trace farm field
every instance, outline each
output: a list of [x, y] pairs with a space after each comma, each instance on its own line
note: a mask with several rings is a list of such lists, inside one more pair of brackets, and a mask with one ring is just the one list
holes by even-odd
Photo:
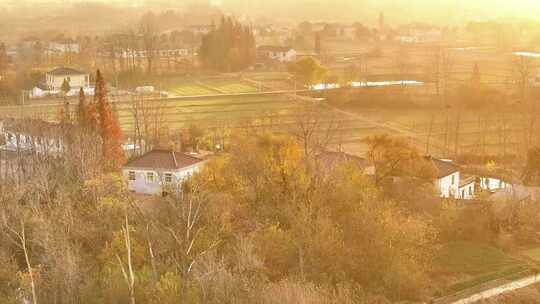
[[174, 80], [170, 80], [166, 87], [166, 89], [172, 97], [191, 96], [213, 95], [222, 94], [252, 93], [258, 91], [258, 88], [246, 81], [235, 79], [206, 79], [208, 80], [192, 81], [179, 80], [176, 84]]
[[[162, 124], [167, 126], [172, 131], [194, 124], [205, 127], [219, 126], [238, 127], [246, 123], [262, 128], [271, 129], [276, 132], [286, 133], [297, 128], [298, 121], [303, 119], [301, 110], [304, 105], [309, 104], [304, 101], [294, 101], [293, 97], [285, 94], [253, 95], [197, 97], [144, 100], [144, 106], [151, 115], [158, 116]], [[333, 127], [327, 129], [323, 126], [315, 132], [332, 132], [331, 145], [346, 147], [351, 146], [350, 152], [362, 154], [366, 148], [362, 141], [365, 137], [389, 132], [383, 128], [375, 126], [361, 119], [351, 118], [341, 114], [328, 118]], [[57, 121], [63, 105], [29, 105], [22, 107], [6, 107], [1, 109], [3, 116], [8, 117], [27, 117], [38, 118], [51, 121]], [[134, 132], [135, 125], [134, 112], [134, 105], [130, 102], [116, 102], [113, 106], [124, 134], [128, 139]], [[70, 110], [74, 113], [76, 109], [73, 106]]]
[[208, 95], [217, 94], [218, 92], [210, 89], [194, 82], [192, 83], [187, 83], [179, 84], [179, 85], [168, 88], [167, 90], [171, 96], [189, 96]]
[[[243, 120], [249, 120], [266, 114], [281, 115], [290, 115], [300, 104], [295, 102], [286, 95], [270, 95], [223, 96], [196, 98], [166, 99], [150, 101], [145, 101], [144, 107], [154, 110], [158, 109], [163, 122], [167, 124], [169, 128], [173, 130], [194, 122], [201, 124], [209, 125], [226, 122], [233, 125]], [[5, 107], [1, 109], [2, 117], [30, 117], [53, 121], [57, 120], [62, 106], [57, 105], [29, 105], [22, 107]], [[134, 125], [134, 108], [131, 102], [119, 102], [112, 105], [117, 114], [122, 129], [126, 135], [132, 134]], [[75, 111], [74, 106], [71, 111]]]
[[215, 81], [208, 83], [208, 86], [213, 88], [218, 91], [222, 93], [228, 94], [243, 93], [248, 93], [257, 92], [258, 90], [257, 88], [243, 81], [231, 81], [225, 80], [223, 81]]
[[[352, 41], [327, 41], [327, 48], [334, 50], [340, 50], [332, 53], [336, 57], [333, 61], [326, 64], [333, 71], [344, 70], [354, 66], [361, 67], [365, 71], [366, 77], [375, 79], [379, 76], [392, 75], [396, 76], [403, 74], [418, 78], [432, 78], [434, 71], [433, 65], [442, 58], [436, 52], [441, 50], [439, 45], [421, 44], [390, 44], [379, 46]], [[516, 75], [516, 62], [518, 57], [509, 50], [497, 50], [496, 48], [470, 45], [461, 46], [455, 45], [444, 48], [445, 59], [449, 68], [448, 73], [449, 84], [453, 86], [461, 85], [470, 81], [475, 65], [478, 66], [481, 76], [481, 81], [485, 84], [502, 89], [507, 89]], [[401, 65], [407, 66], [406, 73], [400, 66]], [[539, 60], [533, 60], [533, 64], [538, 64]]]
[[[520, 113], [514, 112], [501, 112], [497, 113], [485, 111], [463, 111], [459, 115], [454, 111], [446, 112], [436, 108], [393, 109], [352, 107], [348, 106], [344, 110], [353, 112], [378, 122], [393, 126], [416, 135], [414, 140], [418, 142], [420, 148], [420, 152], [442, 157], [454, 157], [456, 150], [456, 138], [457, 140], [457, 152], [462, 153], [474, 153], [479, 152], [491, 155], [517, 154], [522, 152], [524, 137], [524, 129], [528, 120]], [[427, 145], [428, 138], [431, 145], [427, 152]]]
[[447, 287], [446, 294], [453, 294], [461, 292], [467, 289], [491, 282], [498, 279], [502, 279], [509, 280], [527, 275], [529, 267], [525, 261], [511, 256], [496, 248], [489, 245], [470, 242], [457, 242], [444, 245], [436, 259], [437, 264], [443, 274], [458, 278]]

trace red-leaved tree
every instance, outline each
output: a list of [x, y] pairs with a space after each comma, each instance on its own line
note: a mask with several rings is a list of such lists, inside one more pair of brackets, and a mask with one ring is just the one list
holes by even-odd
[[102, 151], [105, 162], [105, 169], [109, 171], [116, 171], [120, 170], [126, 159], [122, 146], [123, 135], [116, 118], [107, 99], [107, 91], [105, 81], [99, 69], [98, 69], [96, 73], [95, 98], [95, 108], [98, 120], [97, 130], [98, 130], [102, 140]]

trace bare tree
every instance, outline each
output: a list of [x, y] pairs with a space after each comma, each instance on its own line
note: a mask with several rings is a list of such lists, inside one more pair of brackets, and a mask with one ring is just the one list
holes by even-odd
[[524, 150], [528, 151], [532, 143], [536, 121], [536, 104], [529, 95], [529, 84], [530, 78], [535, 68], [531, 58], [527, 56], [515, 56], [512, 61], [515, 82], [518, 87], [519, 99], [522, 109], [523, 123], [525, 123], [524, 130]]
[[339, 132], [342, 126], [342, 121], [340, 121], [335, 113], [331, 112], [332, 110], [317, 104], [307, 104], [299, 110], [297, 115], [294, 116], [294, 120], [287, 131], [299, 141], [303, 148], [306, 159], [313, 155], [313, 153], [327, 149], [332, 144]]
[[24, 217], [24, 214], [19, 214], [19, 219], [14, 221], [19, 223], [18, 224], [10, 223], [8, 216], [5, 209], [2, 215], [2, 224], [6, 237], [18, 248], [23, 251], [25, 259], [26, 267], [29, 275], [32, 298], [32, 303], [37, 304], [38, 302], [34, 272], [30, 259], [29, 250], [29, 242], [28, 237], [26, 231], [26, 225]]
[[129, 223], [128, 216], [126, 213], [125, 218], [125, 223], [122, 229], [124, 239], [124, 243], [126, 248], [127, 261], [126, 266], [119, 255], [117, 253], [116, 257], [121, 268], [122, 273], [125, 281], [128, 288], [130, 301], [131, 304], [136, 304], [135, 295], [135, 289], [134, 291], [135, 283], [135, 278], [133, 270], [132, 257], [132, 250], [130, 234], [130, 228]]
[[142, 16], [139, 25], [139, 31], [142, 38], [143, 43], [146, 54], [147, 64], [147, 70], [150, 75], [153, 70], [154, 59], [155, 59], [159, 41], [159, 29], [158, 25], [157, 18], [152, 12], [150, 12]]
[[137, 146], [144, 151], [151, 149], [159, 145], [162, 129], [166, 126], [165, 119], [166, 104], [165, 100], [155, 99], [145, 99], [144, 95], [141, 94], [133, 99], [131, 111], [133, 116], [134, 130], [134, 139], [136, 146]]
[[447, 103], [447, 93], [449, 81], [453, 69], [454, 63], [454, 56], [449, 49], [439, 45], [434, 47], [429, 55], [430, 61], [429, 59], [428, 73], [430, 77], [434, 82], [436, 87], [436, 93], [437, 97], [441, 98], [442, 105]]
[[529, 84], [529, 80], [534, 70], [531, 58], [527, 56], [515, 56], [512, 61], [512, 68], [514, 75], [515, 83], [517, 84], [519, 93], [520, 101], [523, 102], [526, 100], [528, 92]]

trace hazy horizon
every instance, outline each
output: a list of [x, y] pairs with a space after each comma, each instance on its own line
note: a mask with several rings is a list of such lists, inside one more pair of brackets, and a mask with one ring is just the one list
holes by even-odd
[[[366, 0], [362, 1], [352, 0], [308, 0], [290, 1], [278, 0], [270, 2], [259, 0], [195, 0], [178, 2], [169, 0], [96, 0], [92, 1], [84, 0], [72, 0], [68, 3], [89, 2], [98, 2], [117, 5], [123, 5], [128, 4], [135, 7], [141, 6], [151, 8], [176, 8], [192, 4], [209, 4], [223, 8], [225, 12], [229, 12], [238, 15], [247, 15], [253, 18], [258, 17], [271, 17], [276, 19], [289, 20], [307, 19], [312, 20], [340, 20], [345, 22], [358, 21], [371, 25], [377, 21], [378, 12], [384, 11], [389, 23], [429, 22], [443, 25], [475, 20], [489, 20], [503, 18], [538, 20], [536, 12], [540, 7], [540, 1], [526, 0], [515, 1], [507, 0], [441, 0], [437, 1], [423, 0]], [[0, 0], [11, 6], [24, 6], [39, 3], [66, 3], [65, 1], [51, 0], [23, 0], [19, 1], [5, 0]], [[401, 14], [405, 8], [408, 14]]]

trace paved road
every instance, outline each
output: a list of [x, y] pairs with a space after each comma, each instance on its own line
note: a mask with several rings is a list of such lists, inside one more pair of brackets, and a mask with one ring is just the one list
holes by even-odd
[[470, 296], [466, 298], [450, 303], [452, 304], [470, 304], [475, 303], [479, 301], [497, 296], [508, 292], [526, 287], [540, 282], [540, 275], [534, 275], [521, 279], [517, 280], [507, 284], [501, 286], [486, 290]]

